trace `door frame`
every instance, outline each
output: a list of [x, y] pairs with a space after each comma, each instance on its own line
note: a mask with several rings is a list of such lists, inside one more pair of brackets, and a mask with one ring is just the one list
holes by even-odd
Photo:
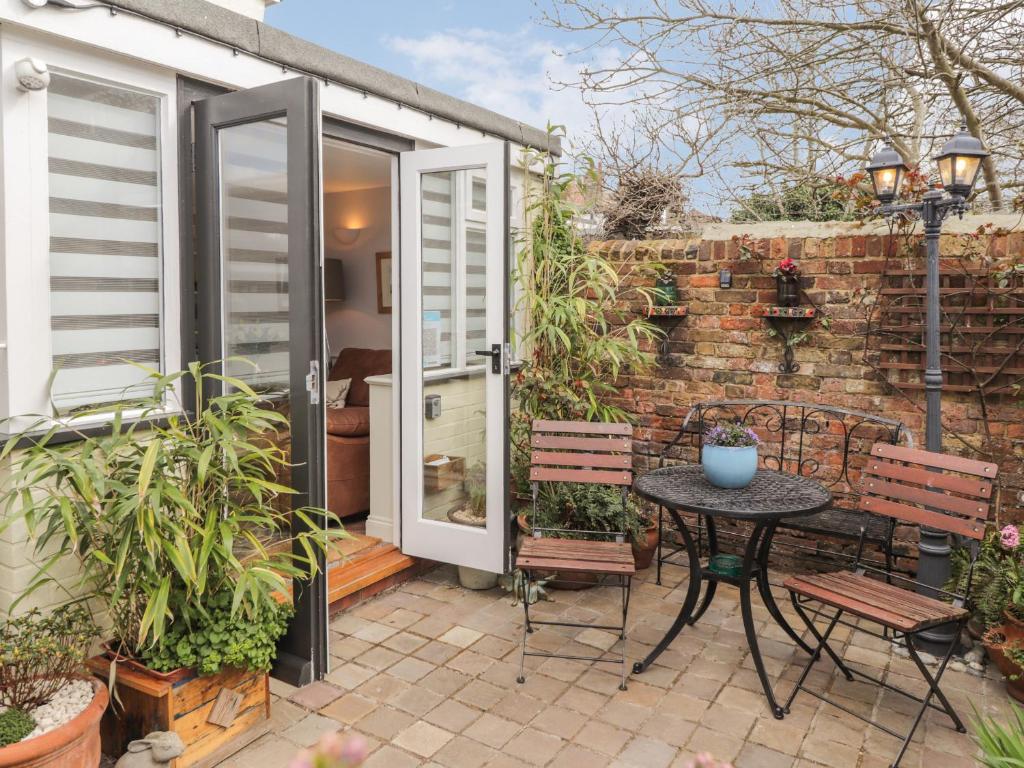
[[[307, 379], [316, 365], [323, 369], [324, 348], [323, 329], [321, 130], [318, 82], [306, 76], [203, 99], [194, 104], [196, 173], [197, 301], [202, 310], [197, 336], [199, 361], [214, 361], [223, 359], [224, 287], [219, 133], [226, 129], [285, 116], [288, 189], [289, 406], [291, 459], [291, 485], [297, 492], [290, 497], [293, 507], [324, 507], [326, 500], [323, 374]], [[308, 583], [293, 589], [295, 613], [279, 645], [274, 667], [275, 676], [298, 686], [320, 679], [328, 672], [326, 554], [317, 552], [318, 574]], [[210, 379], [208, 396], [216, 396], [223, 385]], [[291, 523], [293, 533], [303, 523], [293, 516]], [[325, 516], [313, 516], [318, 525], [327, 525]], [[295, 541], [295, 554], [305, 556], [302, 546]], [[305, 255], [316, 255], [311, 264]]]

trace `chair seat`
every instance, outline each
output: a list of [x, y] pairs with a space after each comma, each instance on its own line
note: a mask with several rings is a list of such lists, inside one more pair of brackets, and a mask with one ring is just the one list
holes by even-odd
[[635, 575], [635, 562], [630, 544], [604, 541], [526, 537], [516, 558], [516, 567], [520, 569], [602, 574]]
[[902, 632], [910, 633], [961, 619], [967, 615], [967, 610], [867, 576], [848, 571], [822, 574], [809, 574], [792, 577], [784, 581], [784, 587], [792, 592]]

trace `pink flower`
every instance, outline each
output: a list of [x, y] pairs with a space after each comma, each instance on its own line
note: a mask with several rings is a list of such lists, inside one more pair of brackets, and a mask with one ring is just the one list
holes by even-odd
[[308, 749], [302, 751], [292, 758], [288, 765], [288, 768], [314, 768], [314, 754]]
[[351, 734], [345, 741], [341, 753], [342, 766], [357, 766], [362, 764], [365, 760], [369, 751], [367, 742], [364, 737], [358, 734]]
[[1016, 549], [1020, 543], [1020, 534], [1019, 530], [1016, 526], [1011, 524], [1001, 529], [1000, 536], [1000, 544], [1006, 549]]

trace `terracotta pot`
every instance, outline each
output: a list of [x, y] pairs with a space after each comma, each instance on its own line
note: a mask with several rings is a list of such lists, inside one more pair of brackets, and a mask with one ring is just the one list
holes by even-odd
[[100, 732], [100, 721], [110, 699], [106, 688], [99, 680], [91, 680], [95, 693], [92, 702], [70, 722], [39, 736], [0, 748], [0, 768], [95, 768], [99, 765], [101, 753]]
[[657, 522], [655, 521], [645, 530], [644, 537], [640, 545], [635, 541], [631, 543], [636, 569], [641, 570], [648, 568], [653, 561], [658, 542], [658, 531]]
[[1019, 703], [1024, 703], [1024, 671], [1006, 656], [1002, 648], [1003, 643], [982, 642], [985, 648], [989, 658], [1005, 677], [1007, 693]]
[[1004, 610], [1003, 614], [1004, 618], [1004, 623], [998, 630], [1006, 639], [1006, 643], [1017, 642], [1024, 646], [1024, 621], [1017, 618], [1008, 610]]

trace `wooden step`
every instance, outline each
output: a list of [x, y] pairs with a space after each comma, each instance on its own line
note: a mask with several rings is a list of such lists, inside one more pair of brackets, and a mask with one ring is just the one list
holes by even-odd
[[404, 570], [412, 568], [418, 564], [416, 559], [403, 554], [394, 544], [380, 542], [346, 559], [333, 561], [328, 566], [328, 603], [331, 604], [367, 588]]

